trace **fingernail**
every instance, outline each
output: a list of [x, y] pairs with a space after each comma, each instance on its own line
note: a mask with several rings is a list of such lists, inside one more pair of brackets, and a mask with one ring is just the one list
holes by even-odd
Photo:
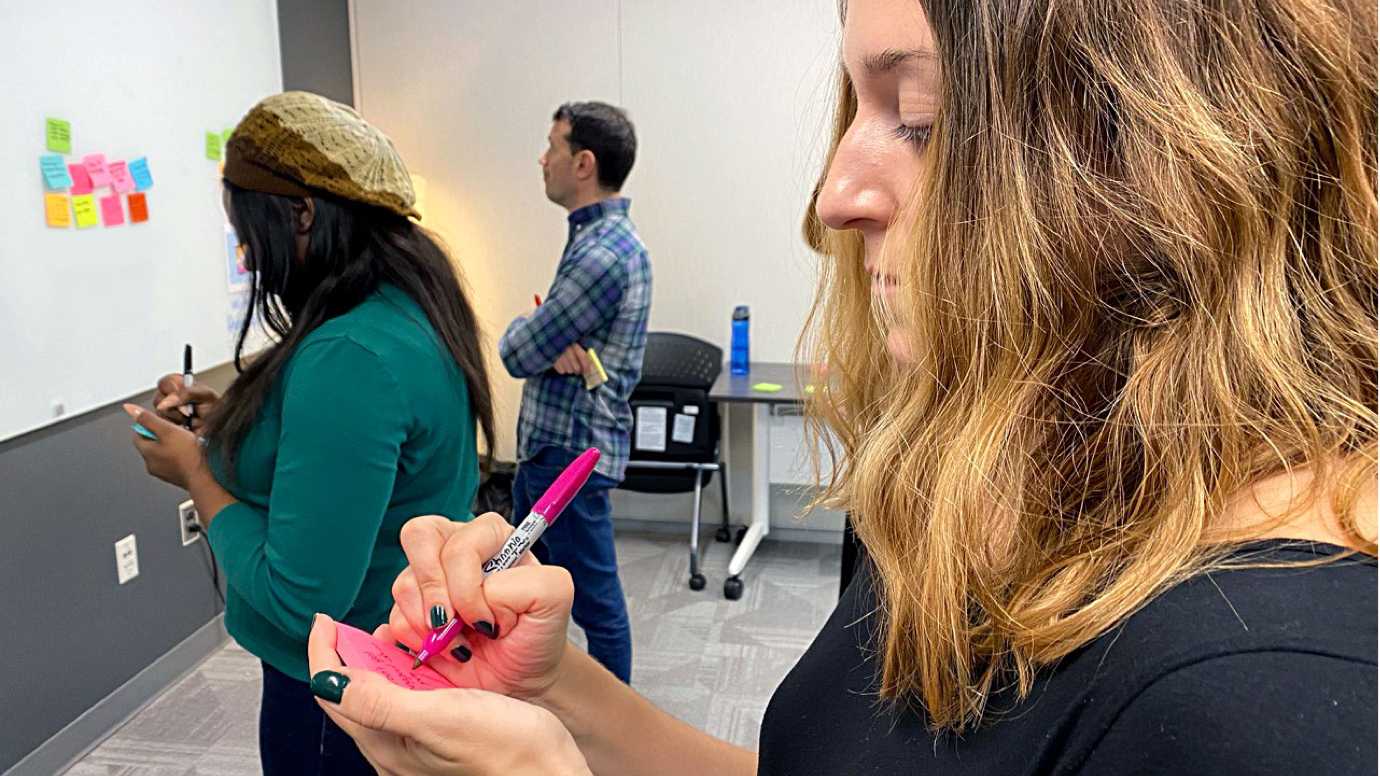
[[448, 620], [448, 616], [444, 607], [440, 605], [434, 605], [430, 610], [430, 623], [432, 628], [439, 628], [444, 626]]
[[451, 650], [451, 654], [460, 662], [467, 662], [472, 656], [472, 651], [467, 647], [463, 645], [460, 645]]
[[395, 646], [406, 653], [412, 654], [411, 650], [406, 645], [401, 642], [395, 642]]
[[335, 704], [339, 704], [343, 696], [344, 691], [349, 682], [349, 678], [342, 674], [329, 670], [316, 673], [311, 679], [310, 688], [313, 694], [317, 697]]
[[484, 635], [492, 639], [497, 638], [498, 632], [496, 626], [486, 621], [479, 621], [474, 624], [475, 629]]

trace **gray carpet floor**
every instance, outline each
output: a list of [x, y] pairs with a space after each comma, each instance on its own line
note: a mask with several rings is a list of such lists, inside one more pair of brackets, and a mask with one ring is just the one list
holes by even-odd
[[[762, 714], [774, 688], [810, 643], [836, 602], [840, 555], [838, 546], [767, 541], [758, 549], [745, 574], [745, 593], [740, 601], [725, 601], [721, 589], [733, 545], [716, 544], [707, 531], [703, 567], [709, 583], [703, 592], [687, 589], [688, 556], [682, 535], [620, 532], [617, 540], [620, 571], [629, 603], [634, 639], [633, 686], [663, 709], [714, 735], [752, 749], [756, 747]], [[230, 642], [153, 702], [67, 772], [68, 776], [236, 776], [259, 773], [257, 749], [257, 713], [260, 691], [259, 660]], [[583, 644], [582, 633], [572, 628], [572, 640]]]

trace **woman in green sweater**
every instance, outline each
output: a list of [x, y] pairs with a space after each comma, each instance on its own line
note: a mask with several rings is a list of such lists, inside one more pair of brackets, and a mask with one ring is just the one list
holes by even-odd
[[[349, 108], [299, 91], [269, 97], [246, 114], [226, 146], [225, 205], [254, 275], [252, 301], [235, 349], [239, 376], [222, 399], [203, 386], [185, 387], [179, 375], [161, 379], [154, 412], [139, 411], [138, 418], [159, 440], [134, 439], [150, 473], [191, 493], [228, 583], [226, 624], [237, 641], [263, 661], [264, 689], [260, 720], [260, 747], [265, 775], [374, 773], [348, 737], [320, 712], [309, 689], [305, 647], [313, 613], [320, 611], [369, 631], [388, 620], [392, 583], [407, 563], [398, 537], [403, 522], [422, 513], [468, 521], [479, 474], [476, 427], [492, 438], [492, 405], [476, 319], [444, 250], [408, 217], [416, 215], [410, 177], [389, 140]], [[244, 341], [255, 313], [276, 337], [276, 344], [245, 364]]]

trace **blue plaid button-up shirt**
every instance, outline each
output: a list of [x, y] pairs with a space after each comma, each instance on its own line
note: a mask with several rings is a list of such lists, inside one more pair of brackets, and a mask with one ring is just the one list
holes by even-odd
[[[543, 304], [530, 315], [517, 318], [509, 325], [498, 345], [506, 369], [515, 378], [525, 378], [518, 428], [518, 459], [525, 462], [547, 445], [578, 452], [588, 447], [598, 448], [602, 455], [595, 471], [621, 481], [628, 459], [633, 420], [628, 398], [640, 378], [651, 298], [651, 270], [647, 251], [628, 216], [629, 199], [613, 198], [570, 212], [568, 241]], [[596, 351], [610, 379], [593, 391], [585, 389], [583, 377], [553, 372], [553, 364], [568, 346], [576, 343]]]

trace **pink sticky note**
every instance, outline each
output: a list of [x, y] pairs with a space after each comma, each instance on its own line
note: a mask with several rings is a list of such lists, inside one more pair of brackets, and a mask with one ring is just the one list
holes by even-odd
[[396, 685], [413, 690], [453, 689], [454, 685], [429, 666], [423, 665], [412, 671], [413, 657], [393, 645], [379, 640], [361, 630], [342, 623], [337, 623], [336, 651], [345, 665], [378, 673]]
[[92, 185], [96, 187], [102, 187], [111, 184], [111, 178], [103, 154], [92, 154], [83, 157], [83, 163], [90, 177]]
[[129, 172], [125, 161], [115, 161], [109, 163], [108, 168], [111, 178], [111, 185], [115, 192], [122, 193], [126, 193], [135, 190], [135, 184]]
[[124, 214], [120, 195], [115, 194], [99, 199], [102, 215], [103, 224], [108, 227], [123, 224], [124, 222]]
[[79, 195], [90, 194], [93, 190], [92, 180], [84, 165], [78, 164], [68, 165], [68, 170], [73, 182], [70, 193], [75, 196]]

